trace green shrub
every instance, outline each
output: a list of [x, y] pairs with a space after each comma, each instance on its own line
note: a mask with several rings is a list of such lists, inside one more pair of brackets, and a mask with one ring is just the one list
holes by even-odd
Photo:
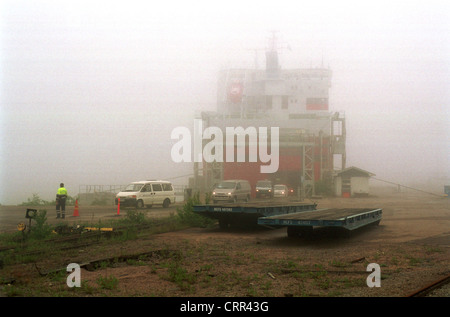
[[39, 210], [33, 217], [34, 222], [31, 227], [30, 230], [30, 238], [38, 239], [38, 240], [47, 238], [51, 235], [53, 228], [47, 223], [47, 219], [46, 215], [47, 211], [45, 210]]
[[134, 209], [132, 210], [127, 210], [126, 213], [126, 219], [130, 222], [134, 224], [144, 224], [146, 221], [145, 214]]
[[196, 227], [206, 227], [214, 223], [213, 219], [206, 218], [194, 213], [193, 209], [194, 205], [200, 204], [200, 196], [198, 192], [188, 199], [181, 209], [177, 207], [177, 213], [178, 219], [181, 223]]

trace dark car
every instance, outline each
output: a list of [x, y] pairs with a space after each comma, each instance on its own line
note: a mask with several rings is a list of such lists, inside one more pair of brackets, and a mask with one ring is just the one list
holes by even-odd
[[273, 196], [273, 185], [271, 181], [267, 180], [261, 180], [256, 183], [256, 196], [257, 198], [264, 197], [268, 197], [272, 198]]

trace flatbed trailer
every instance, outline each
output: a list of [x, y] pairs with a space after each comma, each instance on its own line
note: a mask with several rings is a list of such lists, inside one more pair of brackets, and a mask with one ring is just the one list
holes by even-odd
[[260, 225], [272, 227], [287, 227], [287, 233], [289, 237], [300, 236], [306, 236], [312, 233], [314, 227], [325, 227], [342, 228], [348, 231], [354, 230], [371, 224], [379, 224], [382, 218], [382, 209], [378, 208], [374, 209], [370, 208], [345, 208], [340, 209], [336, 208], [331, 208], [329, 209], [321, 209], [303, 212], [299, 213], [295, 213], [262, 217], [258, 218], [258, 224]]
[[241, 224], [246, 225], [258, 225], [258, 219], [262, 217], [268, 217], [278, 215], [286, 215], [296, 213], [301, 213], [307, 211], [315, 210], [317, 206], [317, 203], [292, 202], [263, 201], [261, 202], [245, 202], [241, 204], [231, 203], [204, 205], [194, 205], [193, 208], [194, 213], [207, 217], [218, 220], [220, 228], [225, 228], [231, 225]]

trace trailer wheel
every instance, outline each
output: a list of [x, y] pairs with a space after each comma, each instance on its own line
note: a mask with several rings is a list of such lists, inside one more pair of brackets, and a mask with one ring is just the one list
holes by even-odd
[[293, 227], [289, 226], [288, 228], [287, 226], [287, 234], [289, 238], [295, 238], [300, 237], [309, 238], [312, 236], [313, 232], [313, 227], [308, 226], [304, 227]]
[[311, 226], [303, 226], [305, 227], [301, 227], [300, 231], [299, 229], [300, 235], [302, 237], [307, 238], [311, 238], [313, 235], [313, 227]]
[[229, 225], [229, 221], [226, 219], [222, 219], [224, 218], [220, 219], [219, 220], [219, 228], [222, 229], [227, 229]]
[[295, 227], [287, 227], [287, 234], [288, 238], [298, 238], [300, 236], [299, 229]]

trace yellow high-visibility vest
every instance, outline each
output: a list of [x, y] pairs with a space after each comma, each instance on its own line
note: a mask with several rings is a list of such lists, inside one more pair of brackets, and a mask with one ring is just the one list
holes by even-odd
[[63, 187], [60, 187], [57, 192], [57, 195], [66, 195], [68, 194], [67, 190]]

